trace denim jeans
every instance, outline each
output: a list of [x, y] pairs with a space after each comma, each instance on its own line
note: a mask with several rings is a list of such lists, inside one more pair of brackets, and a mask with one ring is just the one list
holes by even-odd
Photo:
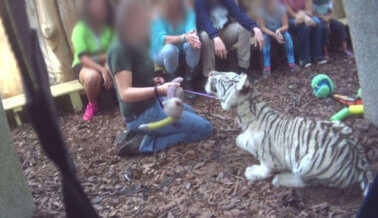
[[179, 59], [180, 55], [181, 55], [185, 56], [185, 60], [187, 65], [191, 68], [195, 68], [198, 64], [200, 59], [201, 54], [201, 50], [192, 48], [189, 43], [184, 43], [182, 47], [180, 48], [175, 45], [169, 44], [164, 45], [164, 46], [160, 52], [153, 58], [155, 62], [159, 65], [164, 67], [169, 74], [174, 74], [178, 68], [179, 64]]
[[337, 20], [333, 19], [331, 19], [329, 23], [322, 21], [323, 29], [323, 38], [322, 43], [323, 41], [323, 46], [328, 46], [330, 42], [330, 36], [333, 35], [334, 35], [337, 40], [338, 43], [343, 42], [348, 39], [347, 28], [345, 25]]
[[316, 24], [316, 27], [309, 27], [303, 24], [296, 25], [294, 19], [289, 19], [290, 33], [297, 35], [298, 39], [299, 56], [299, 60], [305, 64], [317, 61], [323, 59], [322, 48], [322, 30], [323, 28], [320, 19], [316, 17], [312, 17]]
[[[284, 44], [286, 51], [286, 53], [288, 64], [293, 64], [295, 63], [294, 50], [293, 41], [291, 36], [289, 32], [287, 31], [282, 34], [284, 38], [285, 44]], [[270, 67], [271, 65], [271, 40], [272, 40], [270, 36], [266, 34], [264, 34], [265, 42], [265, 46], [264, 44], [263, 51], [264, 67]]]
[[140, 153], [151, 153], [165, 149], [182, 142], [183, 143], [189, 143], [206, 139], [211, 136], [213, 129], [211, 123], [195, 113], [195, 112], [191, 106], [185, 104], [182, 118], [174, 123], [160, 129], [151, 131], [143, 131], [138, 129], [141, 124], [146, 124], [166, 118], [167, 116], [163, 109], [157, 101], [152, 107], [148, 109], [133, 121], [127, 123], [127, 130], [147, 134], [147, 137], [143, 141], [140, 147]]

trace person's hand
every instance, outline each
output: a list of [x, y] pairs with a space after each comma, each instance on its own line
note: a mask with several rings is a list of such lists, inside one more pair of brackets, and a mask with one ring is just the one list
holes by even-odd
[[104, 84], [103, 84], [106, 89], [108, 90], [113, 87], [113, 81], [109, 71], [105, 68], [101, 71], [101, 75], [104, 81]]
[[152, 79], [154, 80], [153, 81], [154, 85], [160, 85], [164, 84], [165, 81], [164, 78], [160, 77], [156, 77]]
[[265, 44], [265, 40], [263, 35], [260, 29], [256, 27], [253, 30], [255, 34], [255, 44], [260, 48], [258, 49], [262, 50]]
[[190, 33], [185, 34], [185, 41], [189, 43], [192, 48], [199, 49], [201, 48], [201, 43], [199, 38], [196, 32], [196, 31], [192, 30], [194, 31], [188, 32]]
[[316, 25], [315, 21], [310, 17], [306, 15], [304, 21], [306, 26], [311, 27], [315, 27]]
[[295, 24], [297, 25], [301, 24], [305, 22], [305, 18], [306, 16], [305, 12], [301, 11], [299, 11], [296, 15], [295, 20]]
[[179, 83], [167, 82], [169, 83], [164, 83], [164, 84], [157, 87], [157, 90], [160, 95], [166, 95], [168, 91], [169, 88], [173, 86], [179, 87], [180, 85], [180, 83]]
[[216, 37], [212, 40], [214, 41], [215, 51], [216, 56], [217, 56], [223, 60], [227, 59], [227, 57], [228, 53], [225, 45], [220, 37]]
[[329, 21], [330, 23], [331, 17], [330, 15], [329, 15], [324, 15], [322, 18], [324, 21], [328, 23]]
[[278, 43], [283, 44], [285, 44], [284, 38], [280, 30], [281, 29], [277, 29], [275, 35], [275, 39], [276, 39]]

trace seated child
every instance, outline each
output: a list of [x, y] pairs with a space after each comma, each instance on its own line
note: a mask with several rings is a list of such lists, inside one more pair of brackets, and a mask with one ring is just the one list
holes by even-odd
[[103, 87], [109, 89], [113, 87], [113, 82], [110, 73], [105, 66], [107, 56], [106, 52], [116, 36], [113, 30], [113, 17], [112, 8], [110, 2], [106, 0], [83, 0], [82, 17], [76, 24], [73, 30], [72, 37], [72, 44], [75, 52], [72, 66], [75, 73], [81, 84], [85, 87], [85, 91], [89, 102], [84, 113], [83, 118], [85, 121], [89, 121], [93, 119], [98, 110], [97, 101]]
[[265, 45], [263, 49], [264, 64], [263, 77], [267, 78], [271, 76], [271, 59], [270, 55], [271, 47], [271, 40], [272, 38], [280, 44], [285, 46], [288, 64], [292, 72], [299, 72], [299, 67], [295, 63], [293, 42], [290, 34], [288, 31], [289, 25], [288, 18], [285, 7], [277, 0], [264, 0], [262, 7], [258, 12], [258, 21], [261, 28], [264, 34], [265, 41]]
[[342, 51], [345, 55], [349, 56], [353, 56], [353, 52], [348, 49], [347, 41], [348, 37], [346, 26], [340, 22], [335, 19], [331, 19], [331, 14], [333, 9], [333, 5], [331, 0], [313, 0], [313, 6], [315, 15], [320, 18], [323, 24], [323, 34], [322, 38], [323, 44], [323, 48], [326, 59], [329, 59], [328, 49], [327, 47], [330, 41], [330, 34], [335, 34], [337, 39], [341, 41], [342, 47]]
[[299, 60], [299, 64], [305, 68], [311, 67], [312, 63], [320, 65], [327, 63], [322, 52], [322, 47], [321, 43], [322, 37], [322, 24], [319, 18], [313, 16], [312, 0], [281, 0], [285, 6], [289, 17], [289, 30], [291, 34], [296, 34], [298, 41]]

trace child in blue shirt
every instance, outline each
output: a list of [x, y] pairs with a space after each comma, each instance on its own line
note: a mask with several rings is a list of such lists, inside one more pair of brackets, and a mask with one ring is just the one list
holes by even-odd
[[267, 78], [271, 76], [271, 39], [275, 40], [280, 44], [285, 46], [288, 64], [292, 72], [299, 72], [299, 67], [295, 63], [294, 53], [294, 49], [292, 37], [288, 31], [289, 25], [288, 18], [285, 7], [277, 0], [265, 0], [262, 7], [258, 12], [258, 21], [261, 28], [264, 34], [265, 42], [263, 49], [264, 68], [263, 73], [263, 77]]
[[[171, 80], [178, 76], [177, 70], [179, 65], [179, 59], [180, 55], [184, 56], [187, 67], [185, 74], [184, 88], [189, 90], [193, 89], [192, 84], [194, 70], [198, 64], [200, 58], [201, 48], [201, 43], [197, 34], [196, 23], [196, 17], [194, 11], [186, 5], [186, 2], [181, 0], [164, 0], [157, 17], [152, 23], [151, 40], [151, 47], [150, 54], [155, 63], [165, 68], [168, 74], [169, 80]], [[194, 98], [194, 95], [187, 95], [188, 98]]]

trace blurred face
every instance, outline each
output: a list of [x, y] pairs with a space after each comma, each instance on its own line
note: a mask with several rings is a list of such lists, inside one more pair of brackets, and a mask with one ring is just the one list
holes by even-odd
[[268, 8], [267, 8], [268, 10], [273, 12], [276, 11], [276, 10], [278, 6], [278, 0], [268, 0]]
[[96, 19], [94, 20], [97, 21], [105, 22], [107, 18], [108, 14], [106, 0], [92, 0], [87, 4], [88, 10], [88, 11], [92, 19]]
[[182, 4], [183, 4], [183, 0], [166, 0], [167, 7], [172, 10], [178, 10], [180, 9]]
[[124, 20], [123, 28], [124, 32], [123, 36], [123, 40], [129, 44], [144, 44], [147, 40], [148, 42], [150, 26], [150, 21], [151, 17], [150, 16], [149, 9], [147, 8], [142, 4], [137, 3], [137, 4], [132, 5], [132, 7], [125, 13], [127, 13]]

